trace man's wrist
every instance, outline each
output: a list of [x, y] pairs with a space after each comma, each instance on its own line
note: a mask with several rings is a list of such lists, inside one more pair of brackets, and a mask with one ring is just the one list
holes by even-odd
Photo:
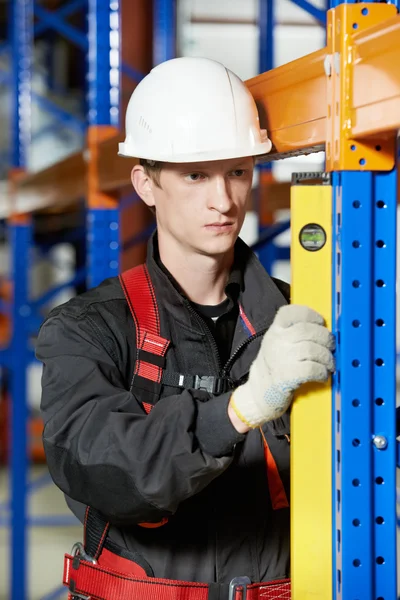
[[242, 434], [247, 433], [252, 428], [242, 420], [237, 413], [234, 407], [233, 395], [228, 406], [228, 416], [233, 426], [238, 432]]

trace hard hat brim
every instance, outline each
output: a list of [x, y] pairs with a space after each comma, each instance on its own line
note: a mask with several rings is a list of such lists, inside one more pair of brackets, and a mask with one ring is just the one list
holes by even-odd
[[119, 147], [118, 156], [151, 160], [159, 162], [176, 163], [190, 163], [223, 160], [252, 156], [254, 157], [268, 154], [272, 147], [271, 140], [267, 141], [247, 147], [222, 149], [211, 151], [203, 152], [168, 155], [158, 154], [153, 152], [148, 155], [142, 152], [139, 155], [132, 146], [130, 147], [124, 142], [119, 142]]

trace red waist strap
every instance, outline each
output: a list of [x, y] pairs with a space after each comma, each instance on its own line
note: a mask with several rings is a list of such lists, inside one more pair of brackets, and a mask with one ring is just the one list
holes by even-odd
[[[92, 600], [208, 600], [209, 585], [204, 583], [195, 583], [146, 577], [138, 577], [118, 569], [126, 559], [116, 558], [115, 562], [117, 569], [101, 566], [73, 556], [65, 554], [63, 582], [69, 589], [71, 598], [78, 594]], [[248, 584], [246, 597], [243, 599], [242, 588], [238, 587], [232, 600], [262, 600], [285, 599], [290, 600], [291, 596], [289, 579], [270, 583], [254, 584]], [[110, 565], [110, 556], [116, 556], [103, 549], [108, 556], [106, 562]]]

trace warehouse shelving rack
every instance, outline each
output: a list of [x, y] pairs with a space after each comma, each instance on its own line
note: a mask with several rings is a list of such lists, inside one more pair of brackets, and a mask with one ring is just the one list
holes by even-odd
[[[288, 200], [290, 195], [289, 186], [278, 182], [274, 182], [271, 162], [258, 165], [259, 173], [259, 183], [257, 194], [258, 211], [260, 222], [259, 231], [260, 239], [269, 239], [272, 232], [277, 228], [282, 233], [290, 227], [290, 221], [285, 221], [286, 226], [272, 222], [275, 204], [273, 197], [281, 197]], [[259, 72], [263, 73], [272, 70], [275, 66], [275, 18], [277, 6], [277, 0], [259, 0]], [[290, 261], [290, 247], [275, 244], [275, 239], [271, 239], [268, 244], [257, 244], [259, 258], [268, 273], [273, 273], [274, 264], [278, 261]], [[302, 0], [292, 0], [292, 4], [304, 10], [321, 26], [326, 27], [326, 11], [329, 7], [329, 0], [325, 0], [325, 10], [318, 8], [310, 2]], [[287, 202], [279, 200], [278, 205], [284, 207]]]
[[[120, 83], [121, 73], [137, 83], [144, 75], [131, 66], [120, 62], [120, 1], [72, 0], [51, 12], [32, 0], [15, 0], [10, 6], [10, 40], [0, 48], [0, 52], [9, 54], [11, 69], [1, 72], [1, 82], [10, 86], [12, 111], [11, 132], [10, 206], [0, 214], [5, 221], [12, 258], [12, 302], [2, 301], [0, 309], [9, 316], [12, 326], [10, 339], [3, 340], [0, 349], [0, 364], [9, 374], [11, 406], [10, 431], [10, 463], [11, 485], [10, 501], [0, 505], [0, 525], [11, 525], [11, 557], [10, 598], [21, 600], [27, 597], [27, 526], [67, 526], [77, 522], [75, 518], [62, 516], [29, 518], [27, 508], [27, 496], [52, 481], [46, 475], [28, 483], [27, 386], [28, 367], [35, 359], [31, 338], [39, 328], [43, 318], [40, 310], [64, 289], [80, 285], [84, 280], [89, 287], [118, 272], [121, 251], [118, 194], [99, 192], [99, 176], [95, 158], [98, 144], [119, 130]], [[85, 198], [86, 227], [68, 236], [61, 236], [56, 242], [74, 241], [74, 237], [86, 236], [87, 259], [68, 281], [49, 290], [40, 298], [32, 298], [30, 282], [30, 266], [35, 245], [33, 216], [38, 212], [61, 211], [81, 202]], [[77, 117], [60, 108], [56, 103], [33, 92], [31, 86], [34, 37], [47, 29], [54, 31], [76, 44], [84, 53], [83, 61], [87, 61], [87, 117]], [[36, 101], [61, 124], [76, 129], [87, 137], [87, 147], [39, 173], [26, 173], [27, 155], [31, 140], [31, 101]], [[154, 52], [157, 62], [172, 58], [174, 50], [174, 2], [154, 0]], [[69, 24], [65, 18], [78, 11], [84, 11], [87, 18], [87, 31], [81, 31]], [[146, 231], [124, 244], [126, 248], [150, 234]], [[57, 190], [57, 201], [48, 196], [48, 183]], [[64, 590], [60, 588], [46, 596], [46, 600], [60, 596]], [[39, 250], [44, 253], [51, 245], [42, 244]], [[89, 153], [94, 160], [86, 161]], [[46, 134], [52, 129], [52, 125], [46, 128]]]
[[[326, 173], [312, 193], [332, 202], [331, 220], [323, 225], [332, 250], [326, 268], [332, 269], [330, 302], [321, 308], [337, 336], [337, 372], [319, 407], [315, 401], [320, 390], [313, 390], [307, 402], [295, 401], [292, 417], [293, 432], [292, 463], [303, 477], [293, 481], [293, 552], [302, 552], [293, 569], [292, 597], [296, 600], [311, 598], [356, 600], [362, 598], [388, 600], [396, 598], [396, 546], [395, 315], [395, 271], [397, 178], [395, 142], [400, 125], [400, 21], [396, 2], [346, 2], [338, 7], [334, 2], [327, 16], [327, 47], [279, 68], [269, 70], [246, 82], [258, 105], [263, 126], [267, 125], [274, 147], [270, 160], [326, 149]], [[130, 182], [125, 163], [116, 159], [119, 130], [118, 98], [119, 94], [118, 31], [118, 2], [89, 1], [89, 109], [88, 148], [39, 173], [14, 177], [13, 210], [10, 226], [16, 284], [13, 308], [13, 342], [20, 359], [10, 358], [8, 368], [15, 372], [31, 355], [25, 341], [29, 311], [26, 256], [32, 241], [31, 225], [27, 217], [29, 202], [39, 208], [60, 207], [83, 195], [87, 197], [87, 279], [90, 286], [118, 272], [120, 251], [118, 192]], [[14, 437], [12, 505], [13, 523], [13, 559], [12, 598], [26, 598], [26, 404], [24, 383], [13, 383]], [[22, 153], [26, 143], [26, 116], [29, 108], [30, 22], [32, 7], [30, 0], [16, 0], [22, 57], [21, 70], [15, 83], [20, 118], [18, 143]], [[174, 22], [172, 2], [157, 2], [155, 13], [168, 30], [169, 40], [157, 46], [167, 59], [172, 48], [170, 28]], [[316, 283], [304, 287], [294, 271], [293, 297], [317, 307], [321, 304]], [[312, 256], [297, 246], [295, 259], [298, 265]], [[323, 21], [323, 13], [304, 0], [295, 3], [312, 11]], [[298, 180], [292, 187], [293, 202], [302, 201]], [[292, 229], [294, 247], [298, 244], [300, 231]], [[316, 454], [321, 456], [320, 472], [314, 468]], [[319, 503], [321, 488], [332, 491]], [[13, 166], [22, 169], [24, 162], [18, 157]], [[74, 172], [74, 190], [67, 186]], [[330, 535], [321, 535], [321, 522]], [[295, 524], [301, 522], [307, 536]], [[42, 189], [50, 190], [43, 199]], [[300, 513], [305, 505], [311, 510]], [[303, 186], [311, 195], [310, 185]]]

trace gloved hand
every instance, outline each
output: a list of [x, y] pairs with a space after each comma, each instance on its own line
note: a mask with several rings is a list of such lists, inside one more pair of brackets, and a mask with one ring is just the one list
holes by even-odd
[[322, 316], [306, 306], [288, 305], [279, 309], [271, 326], [264, 336], [259, 352], [251, 366], [248, 381], [240, 386], [234, 391], [230, 403], [233, 410], [242, 422], [250, 428], [255, 428], [266, 422], [277, 418], [286, 412], [292, 400], [293, 392], [306, 382], [325, 382], [334, 370], [335, 364], [332, 352], [335, 346], [334, 336], [324, 325], [324, 320]]

